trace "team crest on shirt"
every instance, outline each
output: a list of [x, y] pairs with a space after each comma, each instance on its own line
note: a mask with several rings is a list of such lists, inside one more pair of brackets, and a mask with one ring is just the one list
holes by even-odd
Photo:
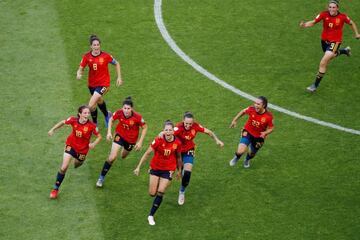
[[173, 144], [173, 149], [177, 149], [177, 144]]
[[104, 59], [103, 58], [99, 58], [99, 63], [103, 63], [104, 61]]
[[88, 130], [88, 127], [84, 127], [83, 130], [85, 132], [89, 131]]
[[194, 129], [193, 130], [192, 128], [191, 132], [194, 136], [196, 132]]
[[129, 123], [129, 125], [134, 125], [134, 121], [132, 120], [130, 120]]
[[256, 116], [253, 114], [252, 117], [253, 118]]
[[264, 116], [262, 119], [261, 117], [261, 122], [264, 123], [266, 122], [266, 118]]
[[75, 123], [74, 128], [77, 128], [79, 126], [76, 124]]
[[339, 25], [340, 23], [340, 19], [338, 18], [336, 18], [336, 24]]

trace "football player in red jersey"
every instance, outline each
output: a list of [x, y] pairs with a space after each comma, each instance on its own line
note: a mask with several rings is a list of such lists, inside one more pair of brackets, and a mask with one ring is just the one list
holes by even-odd
[[101, 50], [100, 46], [101, 40], [95, 35], [90, 35], [90, 45], [91, 51], [90, 51], [84, 55], [80, 63], [79, 69], [77, 71], [77, 78], [79, 81], [82, 77], [85, 67], [88, 66], [89, 68], [88, 81], [88, 87], [91, 95], [92, 95], [89, 101], [89, 106], [91, 111], [91, 115], [94, 123], [97, 124], [97, 105], [105, 117], [105, 123], [106, 129], [108, 126], [108, 121], [111, 116], [111, 112], [108, 111], [103, 97], [109, 89], [110, 85], [110, 76], [108, 67], [108, 63], [114, 65], [116, 69], [117, 78], [116, 85], [119, 86], [123, 84], [123, 81], [121, 76], [120, 65], [111, 55]]
[[220, 147], [224, 146], [223, 142], [210, 130], [202, 126], [198, 123], [194, 121], [194, 115], [190, 112], [185, 112], [182, 122], [176, 124], [175, 131], [175, 136], [180, 139], [182, 145], [181, 149], [182, 163], [183, 164], [182, 169], [182, 180], [179, 192], [178, 201], [178, 205], [183, 205], [185, 201], [185, 192], [186, 188], [189, 184], [193, 166], [194, 162], [195, 150], [196, 144], [195, 146], [194, 140], [198, 132], [205, 133], [211, 137]]
[[242, 135], [236, 152], [234, 158], [230, 162], [230, 166], [234, 166], [238, 161], [242, 155], [247, 151], [248, 147], [250, 151], [248, 152], [244, 161], [244, 167], [249, 169], [250, 165], [250, 161], [256, 154], [259, 149], [263, 146], [265, 138], [272, 132], [274, 128], [273, 123], [273, 117], [271, 113], [267, 110], [267, 104], [268, 102], [266, 98], [260, 95], [255, 101], [254, 105], [242, 110], [235, 116], [230, 125], [230, 129], [236, 127], [237, 120], [245, 114], [250, 115], [242, 131]]
[[180, 149], [181, 145], [181, 141], [174, 136], [174, 127], [173, 123], [169, 120], [167, 120], [164, 125], [164, 128], [161, 136], [156, 137], [150, 146], [146, 151], [140, 160], [139, 163], [133, 173], [138, 176], [142, 165], [148, 158], [153, 151], [154, 155], [150, 163], [150, 167], [149, 192], [150, 196], [155, 197], [153, 204], [148, 217], [148, 221], [150, 225], [155, 225], [154, 216], [162, 201], [164, 193], [170, 184], [174, 173], [177, 168], [178, 172], [177, 177], [180, 178], [181, 160]]
[[[131, 97], [127, 97], [123, 102], [122, 108], [116, 111], [109, 121], [109, 127], [107, 133], [107, 139], [109, 142], [112, 138], [112, 134], [111, 131], [114, 119], [119, 121], [116, 127], [114, 140], [112, 146], [108, 159], [104, 164], [96, 185], [98, 187], [102, 187], [106, 175], [110, 169], [117, 157], [119, 150], [122, 149], [121, 156], [123, 159], [127, 157], [131, 150], [134, 149], [138, 152], [141, 148], [147, 132], [147, 125], [142, 116], [138, 113], [133, 110], [133, 102]], [[138, 141], [139, 132], [140, 128], [142, 129], [141, 135]]]
[[305, 22], [303, 21], [300, 22], [300, 27], [305, 28], [314, 26], [317, 22], [323, 21], [323, 29], [321, 37], [321, 42], [324, 53], [319, 65], [319, 70], [316, 76], [314, 83], [306, 89], [311, 92], [315, 92], [319, 86], [320, 82], [325, 74], [326, 72], [327, 66], [332, 59], [339, 55], [344, 54], [350, 57], [350, 47], [342, 48], [340, 50], [340, 45], [342, 41], [342, 32], [344, 23], [349, 24], [351, 28], [355, 35], [355, 39], [360, 39], [360, 35], [357, 28], [356, 24], [345, 14], [339, 12], [339, 4], [337, 0], [330, 0], [328, 6], [328, 10], [322, 12], [313, 20]]
[[[70, 164], [72, 159], [74, 159], [74, 164], [75, 168], [81, 166], [85, 160], [89, 149], [93, 149], [101, 140], [101, 136], [97, 129], [96, 125], [89, 121], [90, 112], [90, 108], [84, 105], [79, 107], [78, 112], [78, 117], [70, 117], [66, 120], [63, 120], [56, 124], [49, 130], [48, 135], [51, 136], [53, 135], [55, 130], [60, 128], [65, 125], [72, 125], [72, 133], [68, 136], [63, 157], [63, 161], [59, 171], [57, 175], [55, 184], [50, 194], [50, 198], [54, 199], [57, 198], [59, 188], [65, 176], [65, 174]], [[91, 143], [90, 144], [90, 140], [93, 133], [96, 137], [96, 140]]]

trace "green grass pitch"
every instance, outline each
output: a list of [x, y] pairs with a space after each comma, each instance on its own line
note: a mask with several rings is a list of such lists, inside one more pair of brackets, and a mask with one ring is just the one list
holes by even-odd
[[[260, 239], [358, 239], [360, 231], [360, 177], [359, 173], [360, 137], [310, 123], [273, 111], [276, 127], [253, 162], [250, 169], [243, 169], [240, 164], [233, 168], [228, 165], [239, 140], [239, 130], [227, 128], [235, 114], [252, 103], [220, 87], [197, 72], [175, 54], [164, 41], [155, 23], [152, 0], [62, 1], [38, 1], [0, 0], [0, 80], [1, 84], [0, 145], [0, 239]], [[299, 29], [299, 20], [310, 20], [326, 6], [326, 1], [204, 0], [163, 0], [163, 16], [167, 29], [182, 50], [202, 66], [226, 82], [253, 95], [265, 95], [273, 103], [308, 116], [359, 130], [360, 42], [354, 39], [349, 26], [344, 27], [344, 46], [350, 45], [354, 53], [350, 58], [340, 57], [331, 63], [317, 94], [309, 94], [304, 89], [312, 82], [322, 55], [319, 39], [321, 24], [309, 29]], [[89, 96], [85, 79], [77, 81], [75, 76], [82, 54], [88, 51], [88, 36], [95, 32], [102, 40], [102, 49], [113, 54], [121, 62], [124, 85], [116, 89], [114, 81], [106, 99], [108, 107], [112, 110], [119, 108], [123, 99], [130, 95], [134, 98], [136, 110], [142, 113], [150, 128], [142, 151], [133, 153], [124, 161], [118, 159], [108, 175], [103, 189], [96, 189], [95, 184], [100, 170], [110, 150], [110, 144], [104, 140], [89, 154], [85, 164], [79, 169], [70, 168], [63, 183], [57, 201], [49, 200], [49, 194], [62, 158], [63, 145], [70, 128], [64, 127], [49, 138], [46, 132], [58, 121], [74, 114], [78, 106], [88, 102]], [[192, 110], [197, 120], [206, 127], [214, 131], [226, 145], [220, 150], [208, 136], [200, 135], [196, 140], [198, 146], [195, 166], [184, 206], [177, 206], [178, 181], [173, 181], [156, 216], [156, 226], [149, 227], [146, 218], [153, 200], [147, 194], [148, 176], [144, 165], [140, 177], [135, 177], [132, 172], [149, 143], [160, 130], [164, 119], [180, 121], [183, 111]], [[340, 9], [346, 13], [360, 26], [360, 2], [343, 0]], [[100, 130], [104, 137], [103, 119], [100, 114]], [[245, 124], [243, 118], [238, 126]]]

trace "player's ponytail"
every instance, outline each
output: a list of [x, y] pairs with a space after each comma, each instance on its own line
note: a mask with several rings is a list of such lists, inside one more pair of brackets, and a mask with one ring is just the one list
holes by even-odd
[[132, 107], [133, 107], [134, 103], [133, 105], [132, 97], [131, 96], [127, 96], [129, 97], [126, 97], [122, 104], [124, 105], [128, 105]]
[[258, 99], [261, 100], [263, 105], [266, 110], [268, 103], [268, 102], [267, 98], [263, 96], [259, 96]]
[[92, 45], [93, 41], [97, 40], [100, 44], [101, 43], [100, 39], [96, 36], [98, 35], [93, 34], [91, 36], [90, 34], [89, 41], [90, 45]]

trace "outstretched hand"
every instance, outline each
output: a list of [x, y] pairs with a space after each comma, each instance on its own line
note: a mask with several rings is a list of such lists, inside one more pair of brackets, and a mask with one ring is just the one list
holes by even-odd
[[54, 130], [49, 130], [48, 132], [48, 136], [52, 136], [54, 134]]
[[118, 77], [116, 81], [116, 86], [118, 87], [122, 85], [123, 83], [123, 81], [121, 77]]
[[230, 128], [235, 128], [237, 123], [235, 122], [237, 121], [232, 121], [229, 127]]
[[177, 180], [181, 180], [182, 176], [181, 171], [178, 170], [176, 176], [176, 178]]
[[106, 135], [108, 136], [106, 137], [107, 141], [111, 141], [112, 139], [112, 134], [111, 133]]
[[140, 170], [138, 166], [134, 171], [133, 170], [134, 175], [139, 176]]

